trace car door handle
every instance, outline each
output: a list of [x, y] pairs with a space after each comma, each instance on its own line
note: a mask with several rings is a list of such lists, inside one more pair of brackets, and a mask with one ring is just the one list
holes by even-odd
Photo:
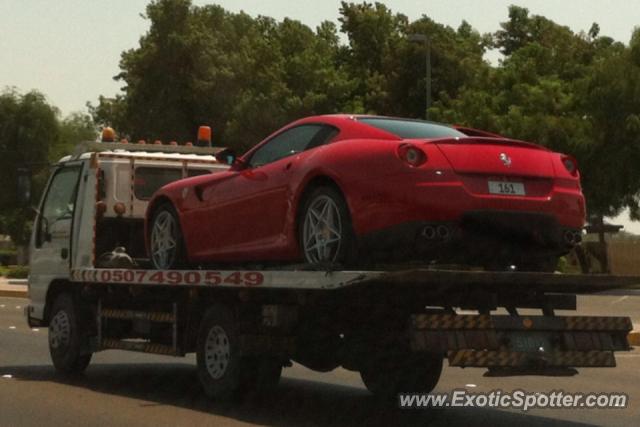
[[292, 165], [292, 162], [291, 162], [287, 164], [286, 164], [283, 169], [285, 171], [289, 171], [287, 170], [291, 169]]

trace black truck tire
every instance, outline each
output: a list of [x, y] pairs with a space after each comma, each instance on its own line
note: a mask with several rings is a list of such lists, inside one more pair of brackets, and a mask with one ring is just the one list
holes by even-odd
[[51, 314], [51, 319], [48, 332], [49, 348], [52, 361], [57, 371], [64, 373], [81, 373], [87, 368], [91, 360], [92, 353], [84, 354], [81, 353], [81, 341], [82, 337], [81, 330], [82, 326], [78, 321], [78, 313], [77, 308], [71, 295], [64, 292], [58, 296], [54, 302]]
[[239, 398], [243, 393], [264, 392], [272, 390], [277, 386], [280, 379], [282, 370], [282, 363], [278, 359], [265, 356], [242, 356], [240, 352], [238, 324], [233, 310], [221, 304], [216, 304], [208, 309], [203, 318], [199, 329], [197, 341], [197, 357], [198, 377], [206, 395], [217, 400], [229, 400]]
[[435, 388], [441, 375], [443, 364], [443, 355], [439, 352], [413, 352], [409, 349], [397, 349], [375, 354], [365, 363], [360, 372], [361, 377], [367, 389], [376, 396], [384, 398], [390, 398], [395, 396], [399, 393], [429, 393]]

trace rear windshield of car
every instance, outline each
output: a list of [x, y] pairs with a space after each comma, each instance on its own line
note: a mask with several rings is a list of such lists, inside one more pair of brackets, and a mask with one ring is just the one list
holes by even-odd
[[448, 126], [423, 121], [413, 120], [407, 120], [384, 118], [358, 118], [358, 121], [385, 131], [404, 139], [411, 139], [451, 137], [464, 137], [466, 135]]

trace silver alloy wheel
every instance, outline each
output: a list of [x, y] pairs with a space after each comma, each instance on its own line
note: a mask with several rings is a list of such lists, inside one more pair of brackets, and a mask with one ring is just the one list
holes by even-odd
[[166, 210], [161, 212], [155, 217], [151, 234], [151, 249], [154, 265], [159, 269], [169, 269], [176, 255], [177, 247], [177, 226], [174, 218], [172, 214]]
[[326, 262], [334, 262], [338, 254], [342, 238], [342, 226], [338, 207], [333, 199], [326, 195], [320, 195], [314, 199], [305, 213], [302, 233], [303, 239], [303, 248], [306, 261], [311, 263]]
[[59, 311], [52, 319], [49, 326], [49, 335], [48, 333], [50, 347], [53, 349], [60, 350], [64, 349], [69, 346], [71, 331], [71, 325], [69, 317], [65, 311]]
[[230, 354], [230, 346], [229, 339], [224, 329], [219, 326], [214, 326], [209, 332], [204, 347], [205, 365], [211, 377], [215, 379], [220, 379], [225, 373], [229, 364]]

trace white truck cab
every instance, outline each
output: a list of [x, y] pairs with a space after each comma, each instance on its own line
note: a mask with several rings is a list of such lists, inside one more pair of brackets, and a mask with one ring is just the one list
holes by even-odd
[[84, 269], [99, 266], [100, 258], [120, 247], [139, 265], [144, 266], [148, 263], [144, 245], [143, 224], [148, 201], [156, 190], [168, 183], [184, 178], [226, 170], [228, 166], [219, 164], [214, 156], [215, 148], [162, 145], [87, 142], [79, 144], [72, 155], [62, 158], [55, 167], [40, 203], [31, 240], [29, 290], [31, 301], [26, 310], [30, 325], [48, 325], [48, 315], [57, 287], [63, 286], [69, 279], [71, 269]]

